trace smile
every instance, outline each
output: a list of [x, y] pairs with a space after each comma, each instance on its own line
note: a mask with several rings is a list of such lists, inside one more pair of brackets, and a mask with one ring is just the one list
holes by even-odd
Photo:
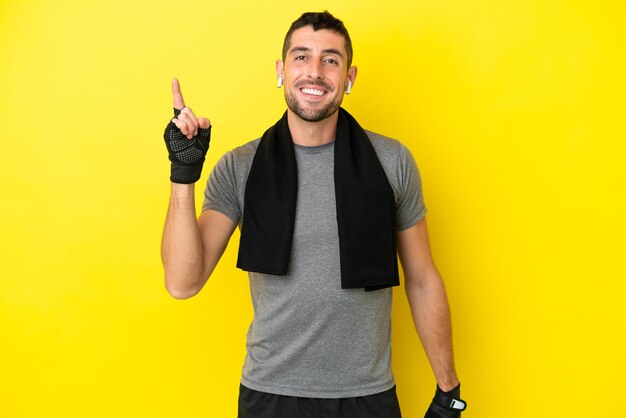
[[303, 93], [317, 96], [321, 96], [325, 94], [326, 92], [322, 90], [313, 89], [311, 88], [302, 88], [301, 90]]

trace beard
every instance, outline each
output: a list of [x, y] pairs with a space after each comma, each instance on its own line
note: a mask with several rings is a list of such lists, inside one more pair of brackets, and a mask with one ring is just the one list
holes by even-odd
[[331, 101], [325, 104], [320, 108], [312, 110], [304, 109], [298, 101], [295, 95], [292, 94], [285, 88], [285, 98], [288, 108], [301, 119], [310, 122], [319, 122], [333, 115], [340, 107], [341, 101]]

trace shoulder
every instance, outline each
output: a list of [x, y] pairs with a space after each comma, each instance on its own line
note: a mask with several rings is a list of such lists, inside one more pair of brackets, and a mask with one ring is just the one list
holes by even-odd
[[414, 158], [409, 148], [398, 140], [376, 133], [365, 130], [375, 151], [386, 175], [393, 189], [397, 192], [406, 188], [406, 186], [414, 181], [419, 182], [419, 171]]
[[222, 156], [222, 159], [226, 159], [233, 160], [239, 162], [244, 162], [248, 160], [252, 160], [256, 152], [260, 139], [261, 138], [257, 138], [257, 139], [250, 141], [227, 152]]
[[233, 173], [246, 172], [248, 171], [252, 163], [260, 139], [255, 139], [235, 148], [234, 148], [222, 155], [215, 165], [214, 170], [221, 170], [225, 169]]
[[367, 130], [365, 131], [379, 159], [383, 165], [393, 164], [397, 164], [404, 161], [411, 156], [411, 153], [407, 147], [398, 140], [384, 135]]

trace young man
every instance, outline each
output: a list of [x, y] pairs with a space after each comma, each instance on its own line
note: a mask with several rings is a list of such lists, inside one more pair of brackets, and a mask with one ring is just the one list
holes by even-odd
[[166, 288], [175, 298], [188, 298], [200, 291], [218, 262], [236, 226], [241, 228], [238, 267], [248, 271], [255, 316], [248, 332], [246, 357], [239, 394], [239, 417], [259, 418], [300, 417], [401, 417], [391, 367], [390, 338], [391, 286], [399, 285], [396, 253], [401, 258], [413, 319], [439, 385], [425, 417], [459, 417], [464, 407], [453, 362], [449, 309], [443, 282], [431, 258], [419, 174], [409, 150], [397, 141], [363, 130], [352, 116], [340, 107], [344, 96], [354, 85], [358, 69], [352, 65], [352, 44], [344, 24], [329, 13], [306, 13], [293, 23], [285, 38], [282, 60], [275, 63], [279, 85], [283, 85], [288, 111], [262, 137], [230, 151], [216, 164], [207, 183], [201, 216], [196, 220], [193, 184], [199, 179], [210, 136], [210, 120], [196, 117], [185, 105], [177, 79], [172, 82], [175, 116], [165, 130], [165, 139], [172, 163], [172, 194], [161, 246]]

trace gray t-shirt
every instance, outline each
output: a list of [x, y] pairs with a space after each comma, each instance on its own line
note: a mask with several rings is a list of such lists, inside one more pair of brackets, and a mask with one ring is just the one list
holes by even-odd
[[[288, 274], [283, 276], [249, 272], [251, 296], [255, 315], [247, 333], [247, 351], [241, 383], [250, 389], [283, 395], [322, 398], [337, 398], [369, 395], [390, 389], [395, 384], [391, 370], [390, 323], [392, 292], [390, 288], [368, 292], [361, 289], [341, 289], [339, 250], [334, 187], [334, 143], [313, 147], [294, 146], [298, 170], [298, 187], [295, 228]], [[408, 149], [399, 142], [371, 132], [367, 132], [394, 191], [397, 205], [397, 230], [403, 230], [417, 223], [425, 214], [419, 171]], [[246, 181], [259, 140], [257, 139], [227, 153], [218, 161], [208, 180], [202, 210], [218, 210], [241, 226]]]

